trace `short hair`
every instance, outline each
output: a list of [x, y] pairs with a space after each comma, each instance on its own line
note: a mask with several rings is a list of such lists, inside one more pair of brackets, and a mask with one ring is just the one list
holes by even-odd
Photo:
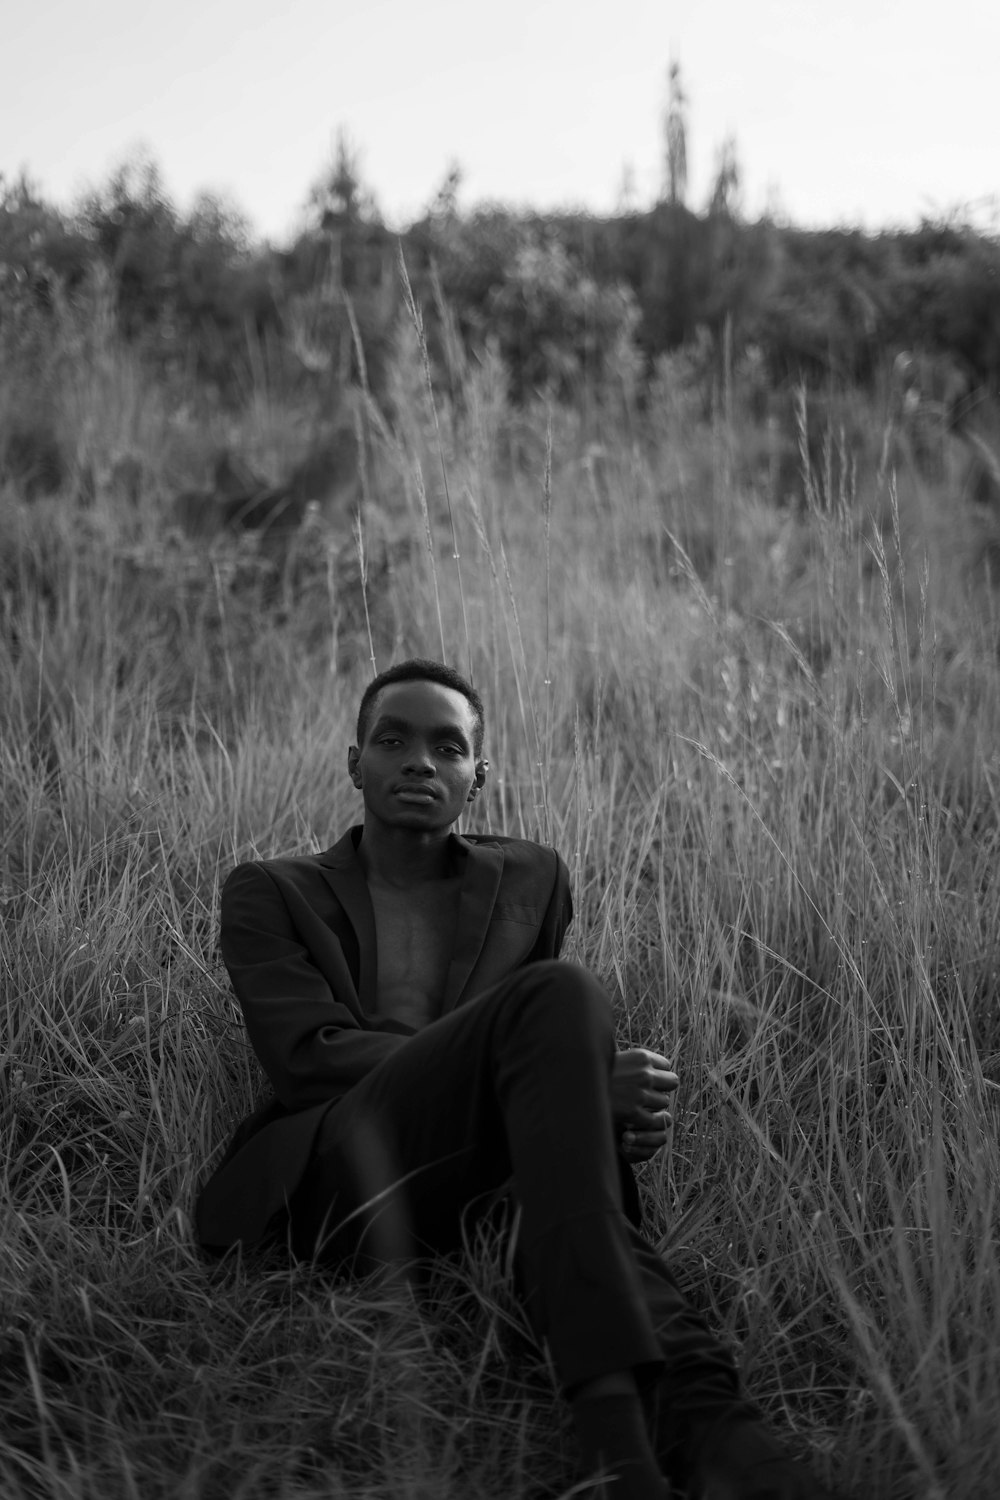
[[395, 683], [414, 681], [430, 681], [456, 691], [465, 697], [473, 712], [475, 723], [473, 738], [473, 752], [478, 757], [482, 753], [485, 725], [485, 711], [481, 697], [471, 683], [453, 668], [432, 659], [414, 658], [398, 663], [379, 674], [367, 685], [360, 702], [357, 723], [357, 741], [359, 749], [363, 747], [371, 725], [377, 697], [383, 689]]

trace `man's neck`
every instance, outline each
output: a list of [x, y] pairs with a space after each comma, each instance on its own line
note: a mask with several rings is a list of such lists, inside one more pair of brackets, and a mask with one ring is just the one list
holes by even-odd
[[366, 821], [358, 848], [358, 855], [367, 880], [383, 885], [405, 888], [420, 884], [443, 881], [454, 876], [456, 872], [450, 841], [450, 832], [427, 834], [415, 833], [409, 830], [387, 829], [376, 823]]

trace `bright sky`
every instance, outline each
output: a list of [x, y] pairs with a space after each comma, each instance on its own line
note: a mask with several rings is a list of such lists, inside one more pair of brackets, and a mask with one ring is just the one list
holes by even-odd
[[704, 206], [721, 141], [734, 134], [743, 172], [745, 210], [753, 216], [771, 205], [799, 224], [905, 224], [964, 205], [976, 205], [978, 223], [993, 224], [1000, 187], [996, 81], [1000, 48], [1000, 4], [985, 0], [572, 0], [182, 0], [154, 5], [147, 0], [5, 0], [15, 18], [0, 52], [0, 172], [9, 178], [24, 167], [46, 196], [66, 206], [140, 146], [160, 165], [169, 194], [185, 209], [199, 188], [224, 192], [246, 212], [257, 232], [280, 240], [289, 233], [313, 183], [331, 159], [337, 130], [345, 127], [360, 151], [362, 175], [390, 224], [403, 225], [429, 202], [453, 160], [463, 168], [462, 206], [489, 199], [548, 208], [578, 204], [605, 213], [620, 203], [625, 168], [630, 168], [638, 208], [654, 201], [663, 177], [662, 121], [670, 56], [679, 58], [688, 98], [689, 204]]

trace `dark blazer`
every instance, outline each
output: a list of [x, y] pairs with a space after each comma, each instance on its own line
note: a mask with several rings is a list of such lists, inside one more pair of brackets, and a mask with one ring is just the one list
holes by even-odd
[[[204, 1185], [196, 1209], [196, 1229], [202, 1244], [218, 1248], [260, 1240], [283, 1212], [304, 1171], [324, 1111], [413, 1034], [405, 1025], [374, 1020], [377, 952], [373, 909], [357, 850], [359, 826], [323, 854], [238, 865], [222, 890], [222, 953], [256, 1053], [276, 1096], [241, 1124], [218, 1168]], [[443, 1014], [496, 984], [525, 964], [557, 957], [572, 914], [568, 872], [555, 850], [529, 841], [488, 835], [451, 836], [454, 855], [464, 865], [455, 946], [443, 995]]]

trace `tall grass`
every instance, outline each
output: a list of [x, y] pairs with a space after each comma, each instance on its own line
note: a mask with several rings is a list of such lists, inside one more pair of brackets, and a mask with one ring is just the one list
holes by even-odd
[[[753, 1392], [814, 1467], [855, 1496], [980, 1498], [1000, 1476], [997, 1193], [1000, 1180], [1000, 910], [997, 619], [961, 516], [942, 490], [934, 514], [906, 472], [833, 485], [812, 474], [806, 512], [776, 511], [733, 458], [754, 439], [737, 410], [724, 430], [651, 409], [511, 413], [495, 360], [451, 371], [456, 396], [428, 407], [419, 343], [402, 333], [393, 380], [396, 408], [382, 435], [388, 528], [413, 540], [387, 576], [368, 565], [365, 598], [329, 565], [352, 541], [317, 530], [281, 576], [251, 547], [198, 550], [170, 530], [152, 492], [135, 512], [100, 487], [92, 510], [2, 495], [0, 697], [2, 1086], [0, 1491], [20, 1497], [504, 1497], [571, 1493], [575, 1461], [545, 1355], [528, 1339], [497, 1242], [478, 1242], [465, 1263], [445, 1264], [421, 1307], [378, 1279], [358, 1286], [258, 1256], [207, 1264], [191, 1243], [194, 1187], [261, 1086], [217, 952], [217, 886], [237, 858], [326, 847], [360, 813], [345, 770], [355, 704], [375, 658], [441, 652], [472, 670], [489, 701], [491, 780], [474, 825], [552, 839], [570, 862], [578, 911], [568, 951], [598, 971], [616, 999], [621, 1039], [666, 1050], [683, 1078], [672, 1150], [642, 1170], [649, 1231], [739, 1358]], [[98, 457], [122, 442], [77, 369], [60, 420], [82, 424]], [[139, 434], [154, 465], [181, 442], [165, 403], [160, 429]], [[104, 382], [116, 380], [114, 343], [103, 337]]]

